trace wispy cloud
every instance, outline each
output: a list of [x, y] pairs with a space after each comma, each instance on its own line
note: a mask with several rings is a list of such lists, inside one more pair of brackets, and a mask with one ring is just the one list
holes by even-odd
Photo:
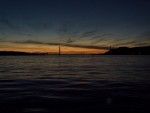
[[143, 42], [135, 44], [135, 46], [150, 46], [150, 44], [147, 42]]
[[91, 37], [90, 42], [91, 40], [91, 44], [96, 44], [102, 42], [100, 41], [104, 41], [108, 40], [109, 37], [113, 35], [114, 34], [103, 34], [99, 35]]
[[99, 31], [98, 30], [93, 28], [91, 29], [86, 29], [86, 28], [83, 30], [78, 30], [82, 28], [76, 28], [70, 24], [68, 23], [67, 23], [65, 24], [58, 29], [58, 33], [63, 41], [62, 42], [67, 44], [71, 44], [75, 42], [82, 42], [86, 40], [86, 41], [90, 41], [92, 45], [93, 45], [100, 42], [102, 39], [102, 37], [104, 41], [105, 38], [103, 37], [107, 37], [113, 35], [111, 34], [99, 34]]
[[150, 46], [150, 31], [145, 31], [147, 32], [144, 32], [136, 36], [132, 37], [128, 37], [124, 38], [126, 37], [118, 39], [114, 39], [110, 42], [111, 46], [115, 47], [126, 46], [130, 46], [128, 47], [132, 46], [136, 46], [134, 47], [139, 46]]
[[14, 23], [9, 20], [4, 12], [0, 12], [0, 23], [4, 25], [5, 26], [10, 29], [17, 30], [18, 32], [19, 28], [19, 27], [14, 24], [12, 24]]
[[141, 39], [146, 40], [144, 39], [149, 40], [150, 40], [150, 31], [147, 31], [143, 33], [136, 37], [137, 39]]
[[124, 46], [133, 45], [137, 43], [137, 40], [125, 40], [121, 41], [117, 41], [111, 44], [113, 45], [110, 45], [115, 47], [118, 46], [116, 47], [120, 46]]
[[90, 45], [86, 45], [74, 44], [64, 44], [64, 46], [75, 47], [83, 48], [92, 49], [103, 49], [108, 50], [110, 48], [106, 46], [96, 46], [92, 45], [94, 46]]
[[37, 30], [39, 31], [40, 29], [40, 31], [49, 30], [51, 27], [50, 23], [39, 21], [37, 22], [33, 22], [28, 24], [28, 26], [34, 30], [38, 31]]
[[95, 36], [97, 34], [97, 30], [89, 30], [91, 31], [86, 31], [81, 34], [80, 38], [85, 38]]
[[25, 40], [27, 41], [19, 41], [13, 42], [11, 43], [25, 44], [36, 44], [49, 45], [56, 45], [57, 47], [57, 45], [71, 47], [77, 47], [81, 48], [94, 49], [107, 49], [110, 47], [102, 46], [94, 46], [88, 45], [74, 44], [60, 43], [53, 43], [49, 42], [49, 43], [42, 42], [30, 40]]
[[[7, 28], [11, 30], [17, 34], [18, 35], [23, 35], [29, 37], [33, 37], [35, 36], [31, 33], [28, 33], [23, 30], [23, 26], [16, 25], [16, 24], [7, 17], [8, 15], [7, 16], [5, 12], [0, 12], [0, 25], [4, 26], [5, 28], [3, 29]], [[4, 35], [8, 33], [2, 32]]]
[[67, 23], [64, 24], [58, 28], [58, 32], [57, 32], [60, 37], [60, 39], [61, 39], [63, 43], [72, 43], [76, 41], [77, 39], [78, 36], [79, 38], [79, 34], [80, 32], [75, 29], [72, 25], [73, 24]]
[[25, 40], [27, 41], [16, 41], [12, 43], [25, 44], [47, 44], [42, 42], [30, 40]]

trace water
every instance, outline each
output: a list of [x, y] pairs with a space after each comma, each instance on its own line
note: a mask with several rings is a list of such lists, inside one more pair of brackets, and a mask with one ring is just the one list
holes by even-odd
[[0, 113], [132, 113], [150, 113], [150, 56], [110, 56], [76, 55], [64, 55], [60, 56], [54, 55], [49, 56], [0, 56]]

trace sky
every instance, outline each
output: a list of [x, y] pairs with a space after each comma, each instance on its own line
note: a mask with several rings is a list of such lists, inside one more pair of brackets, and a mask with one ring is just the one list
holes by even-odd
[[69, 54], [73, 53], [78, 54], [83, 53], [103, 53], [109, 50], [110, 47], [114, 48], [119, 47], [129, 47], [150, 46], [150, 0], [1, 0], [0, 3], [0, 51], [13, 51], [36, 52], [41, 52], [58, 53], [58, 47], [60, 44], [62, 53]]

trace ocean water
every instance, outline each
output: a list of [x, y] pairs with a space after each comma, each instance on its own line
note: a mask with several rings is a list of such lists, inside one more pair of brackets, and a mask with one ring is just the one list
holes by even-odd
[[136, 56], [132, 55], [124, 55], [119, 56], [113, 55], [108, 56], [106, 55], [64, 55], [59, 56], [57, 55], [47, 55], [43, 56], [0, 56], [0, 113], [150, 113], [150, 56], [146, 55], [144, 56], [140, 55]]

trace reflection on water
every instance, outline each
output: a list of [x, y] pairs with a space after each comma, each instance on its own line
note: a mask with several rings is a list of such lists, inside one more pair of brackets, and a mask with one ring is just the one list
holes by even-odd
[[81, 113], [85, 112], [90, 113], [111, 113], [127, 113], [131, 112], [138, 113], [149, 113], [150, 111], [149, 105], [150, 105], [150, 64], [150, 56], [102, 56], [70, 55], [66, 55], [58, 56], [53, 55], [51, 56], [1, 56], [0, 59], [0, 113], [8, 113], [12, 112], [17, 113], [69, 113]]

